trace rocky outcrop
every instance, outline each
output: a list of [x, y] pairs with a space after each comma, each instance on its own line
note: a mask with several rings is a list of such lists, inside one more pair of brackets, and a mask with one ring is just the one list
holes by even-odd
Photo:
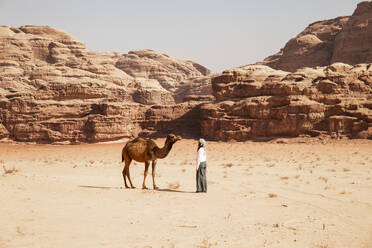
[[288, 41], [286, 45], [278, 53], [267, 58], [262, 62], [257, 63], [269, 66], [276, 69], [293, 72], [300, 68], [320, 66], [326, 66], [336, 62], [341, 62], [353, 65], [361, 63], [372, 63], [372, 1], [366, 1], [358, 4], [357, 8], [351, 17], [340, 17], [328, 20], [316, 22], [310, 25], [302, 32], [295, 37]]
[[334, 43], [334, 49], [332, 58], [331, 62], [343, 62], [349, 64], [365, 63], [368, 62], [368, 63], [372, 62], [372, 1], [359, 3], [357, 8], [339, 33], [336, 37]]
[[353, 137], [372, 137], [372, 64], [362, 64], [354, 66], [340, 63], [336, 63], [326, 67], [300, 69], [293, 73], [274, 70], [269, 67], [260, 65], [247, 66], [226, 71], [219, 75], [212, 78], [213, 93], [218, 101], [206, 104], [201, 107], [201, 134], [209, 139], [220, 140], [245, 140], [260, 137], [297, 136], [301, 134], [306, 134], [314, 136], [333, 133]]
[[43, 143], [96, 142], [109, 141], [136, 136], [163, 136], [171, 132], [187, 137], [203, 137], [214, 140], [244, 140], [256, 138], [293, 137], [301, 135], [320, 136], [326, 135], [356, 138], [372, 138], [372, 97], [371, 32], [371, 2], [361, 2], [351, 17], [341, 17], [312, 24], [296, 37], [290, 40], [280, 52], [255, 65], [241, 67], [226, 71], [218, 75], [211, 75], [207, 68], [194, 62], [180, 60], [149, 50], [136, 50], [125, 54], [87, 51], [84, 44], [65, 32], [45, 26], [26, 26], [18, 27], [0, 26], [0, 140]]
[[140, 78], [156, 79], [162, 87], [169, 91], [174, 92], [178, 87], [179, 82], [192, 78], [201, 77], [210, 74], [210, 71], [206, 68], [192, 61], [183, 61], [168, 56], [168, 55], [157, 53], [151, 50], [136, 50], [123, 55], [116, 63], [115, 66], [133, 77]]
[[[194, 91], [195, 99], [188, 99], [187, 94], [194, 85], [200, 86], [202, 81], [210, 89], [209, 73], [208, 69], [194, 62], [178, 60], [150, 50], [134, 51], [127, 54], [94, 52], [85, 50], [85, 45], [65, 32], [45, 26], [23, 26], [18, 28], [6, 26], [0, 26], [0, 139], [5, 139], [26, 142], [48, 143], [65, 142], [97, 142], [114, 140], [138, 135], [164, 135], [172, 126], [180, 134], [188, 135], [187, 131], [191, 128], [197, 133], [201, 128], [191, 119], [185, 125], [183, 115], [188, 116], [198, 104], [210, 91]], [[159, 111], [164, 114], [161, 119], [154, 117]], [[177, 106], [174, 92], [186, 92], [177, 95]], [[164, 129], [165, 123], [169, 123], [169, 127]], [[182, 129], [183, 125], [190, 127]]]

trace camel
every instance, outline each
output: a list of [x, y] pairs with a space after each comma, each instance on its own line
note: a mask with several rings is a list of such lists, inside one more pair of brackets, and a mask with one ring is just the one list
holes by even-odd
[[122, 151], [122, 162], [126, 161], [122, 173], [124, 180], [125, 188], [130, 188], [127, 184], [126, 177], [128, 178], [131, 188], [135, 188], [132, 183], [130, 176], [129, 168], [132, 160], [145, 163], [144, 178], [143, 180], [142, 189], [148, 189], [145, 183], [150, 163], [152, 160], [152, 173], [153, 187], [155, 190], [158, 189], [155, 182], [155, 174], [157, 159], [162, 159], [166, 157], [172, 148], [173, 144], [182, 138], [173, 134], [169, 134], [166, 139], [163, 147], [159, 148], [153, 140], [149, 139], [145, 139], [138, 137], [134, 139], [127, 142]]

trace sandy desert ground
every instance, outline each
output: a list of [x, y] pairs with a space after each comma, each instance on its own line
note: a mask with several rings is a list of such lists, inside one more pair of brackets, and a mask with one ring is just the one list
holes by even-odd
[[[0, 144], [0, 186], [1, 190], [0, 215], [0, 247], [184, 247], [316, 247], [320, 248], [361, 247], [372, 247], [372, 141], [361, 140], [337, 141], [325, 144], [309, 141], [304, 143], [292, 142], [277, 143], [249, 142], [208, 142], [208, 194], [195, 194], [195, 168], [196, 140], [183, 140], [175, 144], [167, 158], [158, 161], [157, 176], [158, 191], [141, 189], [144, 165], [137, 163], [131, 165], [131, 173], [136, 189], [123, 189], [121, 154], [123, 143], [112, 144], [78, 145], [59, 146], [55, 145], [38, 145]], [[147, 186], [152, 186], [151, 175], [147, 179]], [[157, 143], [161, 146], [165, 140], [159, 139]]]

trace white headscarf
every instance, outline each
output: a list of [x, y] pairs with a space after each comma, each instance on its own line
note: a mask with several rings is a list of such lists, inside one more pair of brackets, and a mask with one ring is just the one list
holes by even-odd
[[199, 141], [200, 144], [203, 148], [205, 146], [205, 142], [207, 142], [202, 138], [200, 138]]

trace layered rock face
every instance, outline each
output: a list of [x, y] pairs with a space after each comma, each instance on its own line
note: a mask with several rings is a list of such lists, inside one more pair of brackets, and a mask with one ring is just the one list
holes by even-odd
[[300, 68], [306, 67], [325, 66], [337, 62], [341, 62], [353, 65], [361, 63], [372, 63], [372, 2], [367, 1], [359, 3], [352, 16], [348, 17], [340, 17], [328, 20], [316, 22], [310, 25], [302, 32], [294, 38], [288, 41], [284, 48], [278, 53], [267, 58], [257, 64], [264, 64], [276, 69], [293, 72]]
[[208, 69], [194, 62], [180, 60], [149, 50], [132, 51], [127, 54], [94, 52], [86, 50], [84, 44], [65, 32], [48, 27], [34, 26], [10, 27], [0, 25], [0, 140], [43, 143], [94, 142], [109, 141], [136, 136], [163, 136], [171, 132], [187, 137], [203, 137], [214, 140], [245, 140], [254, 138], [293, 137], [304, 134], [313, 136], [324, 135], [338, 135], [356, 138], [372, 138], [372, 60], [371, 17], [372, 2], [361, 2], [351, 17], [342, 17], [314, 23], [293, 39], [278, 53], [255, 65], [246, 66], [226, 71], [218, 75], [211, 75]]
[[336, 63], [326, 67], [300, 69], [293, 73], [276, 70], [260, 65], [253, 65], [230, 70], [212, 78], [213, 93], [218, 101], [201, 106], [201, 134], [209, 139], [220, 140], [244, 140], [259, 137], [297, 136], [301, 134], [308, 134], [314, 136], [333, 133], [353, 137], [369, 138], [372, 134], [372, 64], [361, 64], [354, 66], [340, 63]]
[[160, 54], [150, 50], [139, 50], [135, 51], [132, 51], [122, 56], [116, 63], [116, 67], [130, 75], [137, 78], [144, 78], [155, 79], [167, 90], [174, 92], [178, 87], [179, 82], [185, 81], [190, 78], [195, 78], [208, 75], [211, 72], [206, 68], [192, 61], [182, 61], [178, 59], [172, 58], [165, 54]]
[[355, 64], [359, 63], [372, 62], [372, 2], [370, 1], [368, 2], [363, 2], [359, 3], [357, 8], [344, 26], [340, 33], [336, 36], [334, 44], [334, 50], [331, 62], [343, 62], [349, 64]]
[[[210, 89], [210, 81], [206, 80], [209, 70], [193, 62], [177, 60], [150, 50], [135, 51], [128, 54], [92, 52], [85, 50], [85, 45], [66, 33], [46, 26], [23, 26], [19, 28], [0, 26], [0, 139], [44, 143], [65, 142], [96, 142], [114, 140], [139, 134], [146, 135], [162, 134], [172, 129], [181, 134], [184, 132], [181, 125], [197, 105], [198, 101], [206, 98], [205, 93], [210, 95], [211, 91], [197, 91], [194, 101], [186, 103], [188, 88], [193, 86], [193, 80], [198, 86], [202, 80]], [[187, 125], [191, 126], [196, 134], [200, 130], [199, 125], [191, 118]], [[178, 105], [175, 105], [174, 92], [184, 90], [185, 94], [177, 96]], [[168, 121], [169, 127], [163, 128]], [[162, 114], [160, 119], [158, 113]]]

